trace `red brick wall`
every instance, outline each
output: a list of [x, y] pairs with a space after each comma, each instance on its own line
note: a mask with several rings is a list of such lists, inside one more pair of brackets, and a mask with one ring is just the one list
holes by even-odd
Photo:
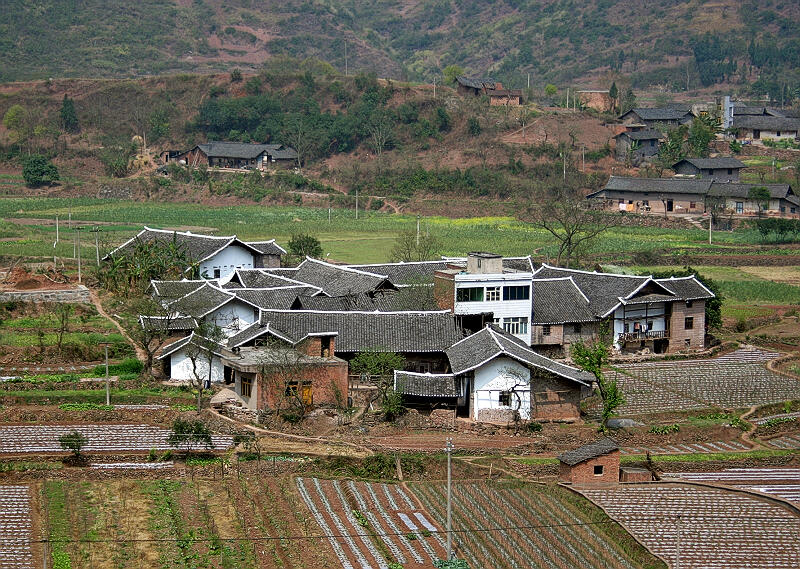
[[[705, 330], [705, 300], [694, 300], [691, 307], [687, 307], [685, 302], [672, 302], [672, 313], [670, 321], [670, 339], [668, 353], [672, 353], [688, 349], [693, 350], [701, 350], [704, 348]], [[690, 331], [685, 329], [685, 317], [693, 317], [693, 327]], [[687, 338], [690, 344], [687, 349], [686, 342]]]
[[454, 310], [455, 294], [455, 282], [453, 276], [439, 273], [434, 273], [434, 297], [437, 304], [441, 310], [448, 310], [452, 312]]
[[[308, 365], [302, 374], [298, 374], [298, 378], [301, 382], [310, 380], [312, 390], [313, 406], [337, 404], [333, 385], [337, 386], [345, 403], [348, 396], [348, 363], [338, 359], [332, 359], [318, 365]], [[267, 409], [274, 408], [276, 402], [281, 402], [280, 395], [277, 391], [280, 387], [276, 385], [276, 381], [259, 377], [258, 404], [258, 409]]]
[[[620, 452], [617, 450], [608, 454], [595, 458], [587, 460], [571, 467], [564, 463], [560, 463], [559, 476], [560, 481], [577, 485], [608, 484], [613, 484], [618, 483], [619, 479], [620, 464]], [[604, 467], [602, 475], [594, 475], [594, 467], [601, 464]]]

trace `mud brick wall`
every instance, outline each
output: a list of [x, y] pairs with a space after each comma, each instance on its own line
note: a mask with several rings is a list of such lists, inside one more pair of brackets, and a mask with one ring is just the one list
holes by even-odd
[[7, 291], [0, 292], [0, 302], [26, 302], [43, 303], [47, 302], [62, 303], [91, 303], [89, 291], [86, 287], [81, 285], [74, 289], [58, 290]]
[[533, 370], [531, 378], [531, 389], [532, 393], [531, 416], [532, 420], [576, 420], [580, 418], [581, 386], [574, 382], [560, 378], [546, 372]]
[[508, 423], [514, 421], [514, 410], [510, 409], [480, 409], [478, 413], [478, 421], [496, 423]]
[[[343, 360], [333, 359], [317, 365], [308, 366], [302, 373], [298, 373], [296, 379], [302, 382], [311, 381], [313, 405], [333, 405], [337, 404], [335, 392], [337, 387], [342, 397], [342, 403], [346, 404], [348, 395], [348, 364]], [[282, 384], [282, 380], [264, 380], [259, 377], [258, 404], [258, 409], [269, 409], [274, 408], [278, 398], [275, 392], [276, 384]]]
[[[620, 463], [620, 452], [617, 450], [605, 455], [587, 460], [573, 466], [570, 466], [564, 463], [560, 463], [559, 476], [559, 481], [578, 485], [611, 484], [618, 483], [619, 479]], [[602, 475], [594, 475], [594, 467], [598, 465], [604, 466]]]
[[[705, 328], [705, 302], [702, 300], [694, 300], [691, 307], [687, 307], [685, 302], [674, 302], [672, 305], [672, 312], [670, 324], [670, 339], [668, 352], [672, 353], [685, 350], [700, 350], [704, 349]], [[693, 328], [689, 330], [685, 329], [685, 317], [693, 317]], [[688, 338], [690, 346], [685, 345]]]

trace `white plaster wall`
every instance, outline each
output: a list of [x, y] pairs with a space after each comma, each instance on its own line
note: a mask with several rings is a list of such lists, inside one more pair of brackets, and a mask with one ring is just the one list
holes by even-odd
[[[520, 416], [524, 421], [530, 418], [530, 370], [514, 360], [505, 357], [501, 357], [490, 361], [478, 368], [474, 371], [473, 392], [474, 396], [473, 419], [477, 420], [480, 409], [514, 409], [514, 406], [504, 406], [499, 404], [499, 396], [501, 391], [505, 391], [522, 382], [528, 383], [526, 387], [517, 387], [514, 391], [521, 396]], [[512, 404], [514, 404], [514, 398], [512, 394]]]
[[228, 337], [232, 336], [242, 329], [253, 323], [257, 317], [254, 313], [254, 308], [250, 305], [237, 300], [233, 300], [205, 317], [205, 320], [213, 322], [221, 328]]
[[797, 137], [798, 131], [794, 130], [784, 131], [780, 131], [780, 137], [777, 133], [777, 131], [762, 130], [760, 134], [760, 140], [771, 139], [780, 140], [785, 139], [789, 139], [793, 140]]
[[[502, 290], [504, 286], [531, 286], [531, 275], [527, 273], [525, 277], [517, 278], [469, 280], [470, 275], [456, 275], [456, 289], [478, 287], [489, 288], [500, 287], [500, 300], [490, 302], [485, 300], [477, 302], [455, 302], [454, 313], [462, 315], [487, 313], [492, 312], [495, 318], [501, 319], [500, 325], [502, 328], [502, 320], [511, 317], [524, 317], [528, 319], [527, 333], [514, 335], [531, 345], [531, 327], [530, 322], [532, 311], [532, 290], [527, 300], [512, 300], [506, 301], [502, 300]], [[484, 299], [486, 294], [484, 289]]]
[[650, 331], [662, 331], [666, 330], [665, 306], [664, 303], [655, 303], [647, 307], [646, 312], [644, 306], [630, 307], [621, 307], [616, 310], [614, 314], [614, 344], [620, 347], [618, 343], [619, 335], [625, 332], [625, 320], [629, 325], [629, 331], [633, 332], [633, 326], [635, 322], [639, 322], [640, 326], [644, 326], [648, 322], [652, 322], [652, 326], [647, 328]]
[[[195, 382], [195, 377], [192, 370], [192, 362], [187, 356], [185, 350], [181, 349], [170, 356], [170, 376], [172, 380], [178, 381]], [[224, 382], [224, 368], [221, 359], [216, 355], [212, 357], [212, 363], [211, 377], [212, 383]], [[197, 359], [197, 367], [199, 376], [204, 379], [208, 377], [208, 360], [202, 356]]]
[[243, 396], [242, 391], [241, 372], [235, 371], [235, 392], [242, 404], [252, 410], [257, 410], [258, 392], [260, 382], [254, 380], [252, 384], [251, 393], [250, 397]]
[[230, 245], [209, 259], [200, 264], [199, 271], [201, 276], [205, 275], [208, 278], [214, 278], [214, 269], [220, 269], [220, 279], [229, 278], [236, 269], [249, 269], [254, 267], [254, 257], [251, 252], [237, 245]]

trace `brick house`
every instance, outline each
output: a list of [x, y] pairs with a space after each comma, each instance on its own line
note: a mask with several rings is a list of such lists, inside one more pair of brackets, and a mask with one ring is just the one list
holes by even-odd
[[617, 160], [625, 162], [629, 161], [635, 165], [650, 157], [657, 155], [659, 151], [661, 142], [664, 138], [663, 134], [657, 130], [646, 128], [634, 130], [627, 130], [615, 136], [615, 156]]
[[674, 127], [692, 122], [693, 116], [690, 110], [683, 108], [675, 107], [647, 108], [642, 107], [632, 109], [622, 114], [619, 118], [624, 124], [639, 124], [647, 126], [649, 128], [657, 128], [661, 126]]
[[491, 78], [470, 77], [466, 76], [459, 76], [457, 79], [457, 90], [460, 94], [478, 97], [484, 95], [488, 97], [490, 106], [518, 106], [521, 104], [522, 90], [504, 89], [502, 83]]
[[582, 446], [578, 448], [564, 453], [559, 456], [559, 482], [578, 486], [618, 484], [620, 476], [620, 449], [614, 440], [607, 437]]

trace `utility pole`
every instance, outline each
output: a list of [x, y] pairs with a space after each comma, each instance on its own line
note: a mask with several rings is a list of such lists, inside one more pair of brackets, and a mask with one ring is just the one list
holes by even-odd
[[99, 246], [99, 234], [100, 228], [96, 226], [93, 230], [93, 231], [95, 235], [96, 257], [96, 266], [100, 268]]
[[100, 343], [104, 346], [105, 358], [105, 383], [106, 401], [106, 405], [110, 405], [110, 380], [109, 373], [108, 352], [108, 348], [111, 342], [104, 342]]
[[527, 88], [530, 89], [530, 72], [528, 72], [527, 75]]
[[562, 153], [563, 163], [563, 179], [565, 182], [566, 178], [566, 153], [564, 152]]
[[434, 101], [436, 98], [436, 78], [434, 75], [433, 82], [433, 95]]
[[348, 74], [348, 65], [347, 46], [347, 42], [348, 41], [344, 40], [344, 47], [345, 67], [345, 75], [347, 78]]
[[420, 234], [420, 217], [419, 213], [417, 217], [416, 230], [416, 245], [417, 249], [419, 248]]
[[585, 172], [585, 145], [586, 144], [582, 145], [582, 171]]
[[82, 282], [81, 263], [81, 253], [80, 234], [81, 226], [76, 226], [75, 230], [77, 254], [78, 274], [78, 282], [80, 283]]
[[448, 561], [453, 559], [452, 543], [452, 480], [451, 457], [453, 447], [452, 438], [447, 438], [445, 451], [447, 455], [447, 520], [446, 522], [447, 526], [446, 530], [447, 536], [447, 559]]
[[712, 244], [712, 226], [713, 216], [710, 211], [709, 214], [709, 231], [708, 240], [709, 244]]
[[355, 218], [357, 221], [358, 217], [358, 188], [356, 188], [355, 201]]
[[331, 207], [329, 207], [328, 210], [328, 217], [329, 225], [331, 222]]
[[676, 543], [676, 552], [675, 569], [680, 569], [681, 559], [681, 515], [678, 513], [676, 523], [677, 534]]

